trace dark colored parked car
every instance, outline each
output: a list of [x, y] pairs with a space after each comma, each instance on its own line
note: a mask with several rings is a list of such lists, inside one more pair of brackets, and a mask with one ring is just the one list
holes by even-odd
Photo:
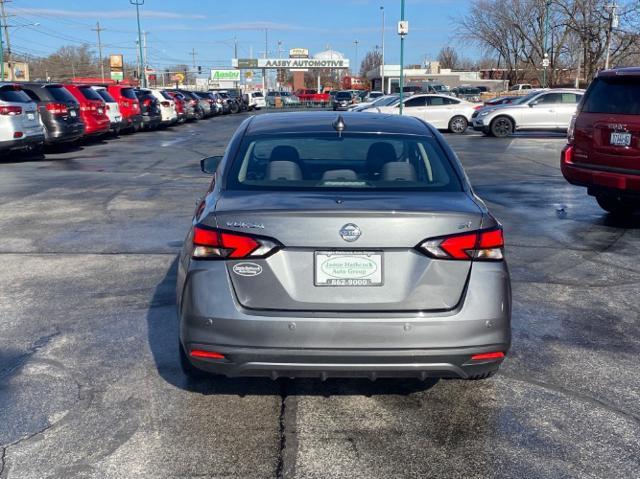
[[20, 84], [24, 92], [37, 104], [41, 119], [45, 129], [45, 144], [55, 144], [74, 141], [83, 136], [85, 127], [80, 114], [80, 104], [75, 98], [61, 83], [25, 82]]
[[162, 118], [158, 100], [156, 98], [151, 91], [143, 89], [134, 89], [135, 93], [138, 99], [142, 116], [142, 121], [143, 129], [152, 130], [157, 129], [162, 122]]
[[312, 377], [323, 379], [336, 376], [485, 379], [498, 370], [510, 347], [511, 290], [501, 226], [471, 187], [459, 161], [438, 130], [416, 117], [365, 113], [343, 113], [338, 121], [333, 111], [255, 115], [240, 125], [222, 157], [210, 157], [201, 162], [203, 170], [214, 175], [210, 189], [195, 213], [178, 262], [177, 285], [180, 360], [185, 374], [197, 376], [201, 370], [229, 376]]
[[176, 93], [180, 94], [185, 101], [186, 111], [186, 120], [199, 120], [204, 118], [204, 111], [200, 103], [200, 98], [189, 91], [185, 90], [172, 90]]
[[100, 135], [108, 132], [112, 125], [106, 112], [106, 106], [104, 101], [100, 95], [93, 89], [91, 85], [81, 85], [69, 84], [64, 87], [73, 95], [80, 105], [80, 115], [85, 125], [84, 136]]
[[332, 107], [334, 111], [339, 110], [346, 110], [355, 103], [354, 96], [351, 91], [339, 91], [333, 98], [332, 103]]
[[586, 91], [568, 131], [568, 145], [564, 148], [561, 158], [561, 167], [564, 177], [572, 184], [587, 187], [587, 193], [594, 196], [601, 207], [612, 214], [621, 215], [630, 215], [640, 210], [640, 67], [608, 70], [600, 72]]
[[242, 107], [237, 98], [231, 94], [235, 90], [228, 90], [213, 90], [219, 95], [222, 100], [223, 104], [223, 113], [237, 113], [241, 111]]

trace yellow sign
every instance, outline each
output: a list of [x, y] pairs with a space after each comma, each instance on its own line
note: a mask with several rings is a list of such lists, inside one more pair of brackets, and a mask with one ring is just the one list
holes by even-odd
[[109, 63], [110, 65], [110, 69], [116, 71], [122, 71], [123, 67], [123, 55], [121, 54], [113, 54], [115, 55], [110, 55]]

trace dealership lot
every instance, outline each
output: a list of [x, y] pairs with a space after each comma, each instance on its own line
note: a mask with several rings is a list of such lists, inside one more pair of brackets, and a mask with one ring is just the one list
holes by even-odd
[[559, 171], [559, 154], [566, 140], [560, 135], [519, 135], [504, 139], [486, 138], [474, 133], [448, 137], [477, 191], [504, 225], [513, 284], [513, 347], [498, 376], [481, 382], [390, 380], [281, 380], [221, 379], [189, 383], [178, 368], [175, 305], [176, 258], [196, 204], [210, 180], [199, 172], [198, 159], [222, 153], [234, 129], [249, 114], [240, 114], [88, 145], [74, 150], [50, 154], [44, 159], [20, 157], [0, 163], [0, 316], [2, 320], [0, 360], [0, 478], [98, 477], [453, 477], [637, 477], [640, 470], [640, 381], [636, 372], [639, 353], [640, 219], [618, 221], [603, 213], [583, 189], [568, 185]]

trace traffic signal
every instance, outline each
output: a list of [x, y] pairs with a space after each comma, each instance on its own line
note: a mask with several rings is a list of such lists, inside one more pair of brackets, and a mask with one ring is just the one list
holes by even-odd
[[197, 67], [198, 73], [199, 74], [203, 73], [202, 72], [202, 67], [200, 66]]

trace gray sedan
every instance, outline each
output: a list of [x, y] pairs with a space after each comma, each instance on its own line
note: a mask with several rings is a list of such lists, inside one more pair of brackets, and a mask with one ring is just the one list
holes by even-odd
[[457, 158], [438, 131], [425, 122], [414, 117], [361, 113], [309, 112], [253, 116], [242, 123], [222, 156], [203, 159], [201, 168], [214, 176], [207, 195], [197, 209], [180, 258], [177, 289], [181, 365], [186, 374], [197, 377], [203, 371], [231, 376], [306, 377], [441, 377], [480, 379], [497, 371], [510, 346], [511, 288], [504, 254], [502, 228], [472, 190]]

